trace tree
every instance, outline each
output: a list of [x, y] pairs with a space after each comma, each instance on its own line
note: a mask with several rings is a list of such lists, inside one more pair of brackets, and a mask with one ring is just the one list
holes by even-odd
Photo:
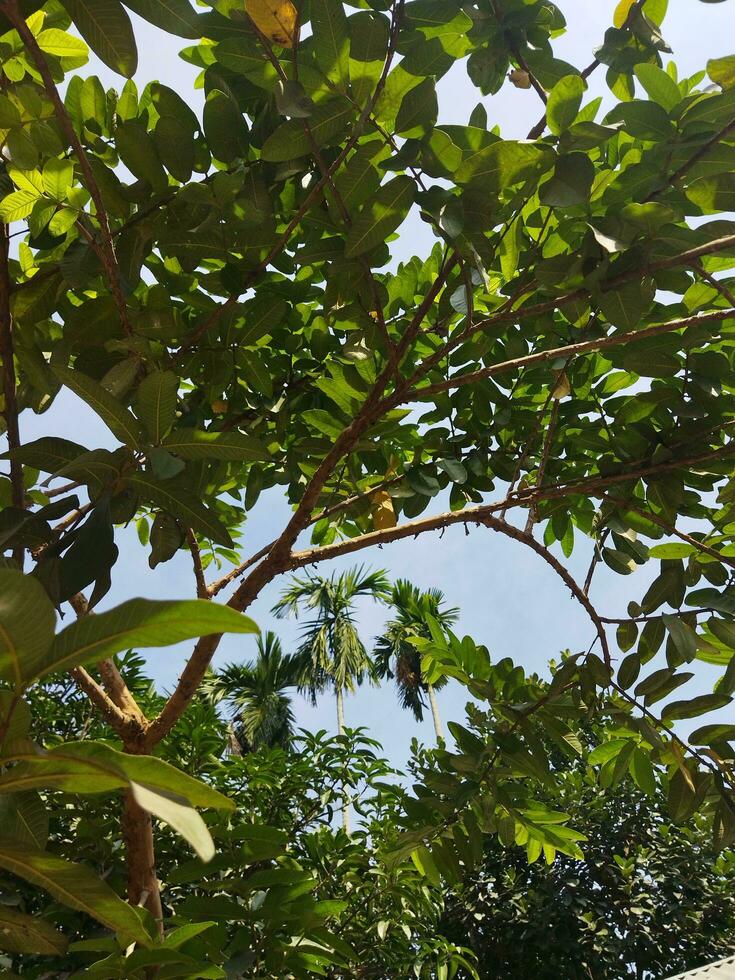
[[[372, 547], [458, 526], [511, 539], [547, 564], [590, 621], [590, 648], [571, 656], [549, 691], [527, 680], [518, 664], [501, 677], [473, 642], [436, 636], [424, 650], [426, 681], [455, 676], [481, 703], [500, 698], [506, 713], [495, 744], [458, 749], [456, 763], [413, 798], [391, 864], [446, 876], [479, 833], [509, 835], [532, 856], [582, 853], [569, 820], [538, 821], [524, 779], [533, 770], [554, 781], [547, 758], [526, 725], [531, 716], [558, 734], [568, 717], [614, 703], [623, 735], [610, 741], [604, 772], [656, 770], [664, 780], [673, 819], [702, 810], [720, 847], [735, 839], [732, 726], [708, 714], [733, 703], [735, 636], [731, 423], [735, 408], [732, 188], [733, 57], [713, 58], [703, 74], [681, 79], [669, 56], [662, 0], [621, 0], [590, 65], [573, 66], [554, 54], [565, 17], [549, 0], [471, 0], [460, 7], [427, 0], [372, 0], [355, 10], [339, 1], [215, 0], [195, 9], [185, 0], [103, 0], [0, 0], [2, 87], [0, 94], [0, 360], [6, 451], [0, 487], [0, 752], [0, 793], [16, 815], [14, 836], [0, 845], [0, 868], [97, 919], [113, 944], [156, 960], [169, 923], [161, 902], [153, 818], [177, 829], [206, 860], [216, 848], [206, 820], [233, 807], [214, 787], [160, 761], [166, 740], [179, 741], [224, 632], [252, 633], [251, 604], [279, 577]], [[104, 879], [46, 848], [44, 820], [66, 804], [49, 790], [97, 795], [119, 809], [128, 902]], [[73, 739], [44, 756], [31, 748], [26, 693], [47, 676], [68, 671], [105, 720], [107, 737]], [[539, 122], [522, 142], [493, 131], [481, 101], [465, 126], [441, 121], [436, 83], [461, 61], [478, 92], [516, 100], [539, 97]], [[185, 551], [193, 568], [191, 599], [116, 603], [122, 528], [134, 520], [153, 569]], [[204, 106], [158, 82], [136, 86], [137, 48], [128, 8], [189, 43], [183, 58], [197, 69]], [[189, 640], [194, 645], [168, 697], [138, 698], [118, 656]], [[657, 574], [643, 595], [633, 586], [625, 617], [600, 607], [592, 579], [601, 562], [623, 576], [653, 561]], [[106, 446], [84, 445], [54, 430], [49, 406], [74, 394], [110, 429]], [[65, 937], [5, 911], [2, 938], [25, 951], [65, 947]], [[404, 263], [391, 262], [393, 237], [409, 214], [420, 215], [436, 244]], [[283, 495], [293, 510], [272, 542], [249, 555], [250, 530]], [[696, 658], [723, 668], [712, 692], [689, 694]], [[125, 81], [113, 92], [85, 68], [89, 48]], [[568, 561], [575, 548], [591, 561], [586, 581], [576, 581]], [[29, 412], [48, 425], [40, 439], [23, 437]], [[695, 718], [704, 721], [685, 739], [674, 723]], [[309, 956], [341, 956], [331, 938]], [[610, 108], [601, 116], [602, 65]], [[687, 0], [699, 18], [712, 6]], [[22, 835], [39, 813], [38, 834]]]
[[257, 655], [254, 664], [229, 664], [214, 673], [207, 685], [207, 690], [215, 701], [226, 700], [232, 709], [233, 733], [240, 747], [250, 751], [262, 746], [287, 746], [294, 734], [294, 718], [288, 691], [296, 687], [297, 675], [293, 658], [284, 654], [278, 636], [270, 630], [263, 637], [257, 637]]
[[459, 611], [455, 608], [441, 608], [445, 597], [439, 589], [433, 589], [423, 592], [406, 580], [398, 580], [394, 585], [388, 602], [397, 617], [387, 622], [382, 633], [377, 639], [374, 654], [378, 676], [395, 680], [401, 706], [412, 712], [418, 721], [422, 720], [425, 706], [424, 695], [428, 696], [437, 740], [444, 738], [435, 690], [443, 687], [447, 680], [441, 677], [435, 685], [427, 683], [422, 676], [421, 655], [413, 642], [416, 637], [430, 638], [432, 622], [442, 630], [452, 625], [458, 617]]
[[280, 617], [291, 615], [298, 616], [302, 608], [315, 611], [315, 618], [303, 625], [301, 642], [296, 654], [297, 667], [300, 687], [316, 700], [317, 695], [330, 686], [335, 692], [337, 711], [338, 734], [344, 734], [344, 693], [353, 693], [366, 677], [372, 677], [373, 667], [354, 621], [356, 601], [361, 597], [384, 599], [388, 591], [388, 580], [383, 572], [366, 572], [361, 566], [327, 579], [319, 577], [294, 577], [292, 583], [283, 592], [273, 611]]
[[[197, 771], [235, 804], [231, 813], [206, 818], [219, 847], [216, 860], [208, 866], [183, 853], [174, 834], [162, 828], [157, 835], [157, 866], [165, 911], [175, 909], [180, 930], [169, 943], [161, 968], [187, 976], [228, 968], [242, 978], [322, 975], [325, 965], [333, 978], [409, 976], [417, 963], [425, 976], [434, 976], [444, 963], [450, 972], [464, 965], [472, 976], [472, 954], [441, 935], [438, 924], [446, 906], [444, 889], [431, 885], [410, 861], [387, 872], [380, 853], [396, 841], [395, 821], [405, 790], [375, 741], [358, 730], [337, 738], [300, 731], [287, 748], [263, 746], [239, 756], [228, 755], [228, 722], [202, 698], [196, 698], [173, 738], [162, 743], [163, 761]], [[116, 887], [125, 882], [125, 861], [117, 840], [117, 813], [109, 798], [69, 796], [50, 827], [50, 849], [101, 870]], [[29, 696], [34, 718], [34, 737], [50, 750], [86, 724], [89, 738], [103, 737], [107, 726], [82, 692], [61, 677], [34, 687]], [[108, 941], [104, 963], [96, 966], [100, 937], [56, 957], [14, 956], [11, 965], [21, 973], [106, 972], [141, 979], [155, 954], [146, 949], [127, 956]], [[343, 773], [347, 768], [361, 785], [353, 803], [360, 819], [350, 838], [335, 826], [334, 814], [341, 806]], [[45, 910], [45, 919], [76, 939], [89, 934], [89, 921], [83, 913], [55, 904]], [[141, 658], [126, 657], [123, 666], [140, 701], [149, 709], [163, 702], [144, 673]], [[4, 881], [4, 899], [20, 912], [35, 913], [44, 907], [35, 888]]]
[[[522, 853], [487, 837], [481, 862], [450, 895], [441, 930], [446, 938], [467, 944], [476, 955], [479, 974], [487, 980], [522, 977], [620, 980], [669, 977], [730, 955], [735, 942], [734, 853], [729, 850], [719, 854], [700, 814], [680, 826], [671, 820], [666, 798], [658, 787], [649, 795], [628, 778], [607, 789], [589, 777], [578, 764], [556, 751], [555, 758], [561, 793], [545, 801], [563, 808], [584, 837], [584, 862], [561, 857], [550, 866], [543, 859], [529, 864]], [[584, 728], [576, 732], [587, 749], [594, 749]]]
[[[315, 704], [317, 695], [329, 687], [335, 691], [338, 735], [344, 735], [344, 694], [351, 693], [368, 677], [373, 677], [373, 665], [354, 623], [355, 603], [359, 597], [385, 598], [388, 591], [388, 580], [383, 572], [366, 572], [361, 566], [328, 578], [314, 577], [294, 578], [290, 586], [284, 590], [273, 611], [279, 616], [298, 615], [301, 607], [315, 610], [316, 618], [303, 625], [301, 645], [295, 655], [299, 687], [308, 693]], [[345, 790], [342, 815], [344, 829], [349, 832], [349, 793]]]

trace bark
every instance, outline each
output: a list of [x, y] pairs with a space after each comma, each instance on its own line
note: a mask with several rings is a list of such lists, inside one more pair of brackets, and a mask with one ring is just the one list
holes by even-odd
[[437, 742], [444, 740], [443, 731], [436, 694], [434, 687], [428, 683], [427, 688]]
[[[341, 687], [336, 687], [336, 694], [338, 735], [344, 735], [344, 695]], [[350, 796], [346, 786], [343, 789], [343, 802], [342, 817], [343, 829], [349, 836], [351, 831], [350, 824]]]
[[122, 824], [123, 837], [125, 841], [128, 876], [128, 901], [133, 905], [140, 905], [146, 908], [156, 921], [159, 938], [163, 936], [163, 913], [160, 894], [160, 887], [156, 873], [153, 828], [151, 815], [140, 807], [129, 791], [125, 796]]

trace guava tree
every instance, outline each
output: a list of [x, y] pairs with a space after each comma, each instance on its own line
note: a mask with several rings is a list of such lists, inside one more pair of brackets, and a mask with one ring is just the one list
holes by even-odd
[[[714, 721], [684, 739], [673, 724], [730, 705], [735, 684], [735, 621], [732, 450], [735, 226], [727, 217], [734, 201], [735, 57], [712, 60], [705, 74], [679, 79], [665, 40], [666, 0], [622, 0], [590, 65], [574, 67], [553, 54], [564, 15], [546, 0], [354, 0], [219, 0], [193, 8], [184, 0], [0, 0], [2, 184], [0, 254], [0, 346], [7, 453], [3, 480], [0, 663], [3, 678], [0, 788], [19, 814], [0, 843], [0, 865], [117, 930], [123, 944], [155, 945], [164, 928], [151, 813], [184, 834], [207, 859], [214, 847], [196, 807], [228, 809], [227, 798], [160, 761], [155, 754], [186, 716], [225, 631], [253, 631], [245, 613], [269, 582], [289, 572], [456, 524], [488, 537], [506, 535], [550, 566], [590, 619], [590, 649], [567, 659], [548, 690], [490, 662], [480, 647], [441, 631], [421, 639], [426, 684], [453, 676], [503, 710], [503, 719], [484, 742], [454, 727], [458, 751], [407, 805], [406, 835], [391, 857], [447, 878], [478, 851], [476, 835], [496, 832], [537, 856], [582, 853], [565, 814], [535, 803], [527, 776], [554, 780], [530, 717], [564, 740], [568, 720], [613, 699], [621, 733], [591, 757], [608, 777], [628, 769], [646, 787], [655, 768], [666, 773], [674, 816], [706, 810], [720, 844], [734, 838], [731, 726]], [[50, 790], [122, 794], [129, 905], [83, 866], [70, 866], [44, 848], [42, 801]], [[68, 670], [109, 725], [110, 743], [79, 739], [41, 755], [29, 738], [25, 691], [40, 678]], [[192, 598], [161, 605], [143, 599], [94, 613], [114, 583], [118, 528], [136, 519], [156, 568], [184, 549], [192, 560]], [[460, 60], [481, 95], [503, 91], [508, 100], [539, 95], [539, 121], [525, 141], [507, 140], [489, 126], [481, 103], [465, 125], [441, 125], [436, 83]], [[136, 44], [126, 6], [188, 44], [182, 56], [199, 69], [205, 108], [162, 84], [135, 86]], [[175, 688], [152, 714], [143, 709], [115, 658], [123, 651], [177, 642], [197, 638]], [[67, 388], [104, 420], [118, 448], [83, 446], [53, 429], [37, 441], [22, 440], [23, 414], [43, 412]], [[623, 575], [652, 560], [661, 568], [645, 596], [634, 592], [625, 620], [612, 620], [592, 597], [593, 571], [600, 560]], [[279, 492], [293, 507], [278, 537], [253, 555], [237, 544], [244, 520], [255, 521]], [[392, 238], [409, 214], [421, 216], [435, 246], [401, 265], [391, 261]], [[725, 667], [713, 694], [667, 697], [689, 680], [696, 657]], [[127, 81], [112, 92], [84, 69], [88, 47]], [[31, 924], [2, 909], [4, 932], [28, 947]], [[590, 551], [590, 573], [578, 583], [565, 563], [575, 546]], [[605, 73], [613, 107], [587, 95], [587, 78]], [[57, 633], [55, 610], [79, 617]], [[708, 8], [688, 0], [694, 17]]]

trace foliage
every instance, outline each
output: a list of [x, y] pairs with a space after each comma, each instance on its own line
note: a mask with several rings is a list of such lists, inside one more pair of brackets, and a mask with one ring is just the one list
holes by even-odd
[[437, 738], [441, 736], [440, 723], [433, 699], [433, 690], [441, 688], [446, 682], [445, 678], [438, 678], [434, 685], [427, 684], [422, 676], [421, 655], [413, 641], [417, 638], [431, 638], [430, 626], [432, 622], [443, 628], [451, 626], [458, 617], [458, 610], [454, 608], [441, 608], [445, 597], [439, 589], [433, 589], [423, 593], [416, 587], [406, 580], [399, 580], [394, 584], [389, 601], [395, 618], [388, 621], [376, 642], [374, 653], [376, 667], [379, 677], [395, 679], [400, 705], [411, 711], [416, 719], [422, 721], [426, 694], [430, 696], [434, 712]]
[[215, 703], [225, 699], [231, 707], [236, 751], [249, 751], [264, 746], [288, 746], [294, 734], [294, 721], [289, 690], [295, 688], [298, 678], [298, 661], [293, 657], [284, 654], [278, 637], [269, 630], [263, 638], [258, 637], [256, 661], [251, 664], [228, 664], [208, 678], [202, 686], [202, 693], [208, 694]]
[[372, 677], [373, 671], [371, 663], [354, 621], [356, 601], [361, 597], [380, 598], [386, 596], [388, 591], [388, 580], [383, 572], [367, 572], [360, 567], [326, 579], [319, 577], [295, 577], [285, 590], [273, 610], [278, 616], [297, 615], [302, 607], [315, 610], [315, 618], [303, 625], [301, 642], [296, 655], [299, 673], [299, 685], [315, 701], [316, 695], [330, 686], [337, 692], [339, 698], [343, 692], [352, 692], [367, 677]]
[[[554, 42], [566, 27], [562, 12], [546, 0], [356, 0], [357, 9], [338, 0], [211, 0], [196, 9], [185, 0], [0, 0], [0, 231], [0, 346], [3, 422], [8, 445], [0, 487], [0, 680], [0, 794], [10, 814], [0, 848], [2, 869], [98, 919], [111, 933], [89, 953], [112, 957], [84, 975], [197, 970], [222, 947], [216, 932], [197, 940], [194, 963], [179, 960], [195, 926], [162, 900], [154, 867], [169, 832], [153, 830], [152, 813], [210, 858], [213, 828], [233, 807], [214, 787], [163, 761], [171, 745], [184, 769], [202, 748], [181, 738], [194, 717], [214, 715], [196, 699], [224, 631], [253, 632], [244, 612], [276, 577], [366, 548], [459, 524], [507, 536], [545, 560], [590, 618], [592, 650], [568, 657], [548, 689], [516, 667], [439, 628], [417, 638], [427, 685], [452, 676], [498, 714], [487, 739], [454, 725], [456, 744], [405, 800], [386, 873], [453, 882], [482, 852], [485, 832], [525, 848], [528, 858], [581, 857], [582, 834], [557, 806], [539, 808], [534, 779], [552, 794], [554, 771], [535, 724], [560, 746], [583, 716], [609, 710], [617, 730], [585, 759], [607, 788], [628, 771], [646, 793], [662, 779], [675, 822], [701, 811], [719, 848], [735, 841], [731, 726], [707, 715], [731, 704], [735, 683], [732, 439], [735, 227], [732, 222], [735, 105], [731, 57], [717, 58], [693, 78], [680, 78], [665, 43], [664, 0], [621, 0], [592, 64], [581, 69], [555, 57]], [[53, 823], [71, 793], [90, 795], [84, 807], [111, 806], [122, 793], [121, 829], [109, 844], [125, 842], [127, 891], [47, 848], [41, 792]], [[114, 586], [121, 527], [135, 520], [152, 569], [188, 551], [196, 600], [158, 604], [140, 598], [92, 615]], [[108, 726], [92, 741], [70, 723], [65, 741], [44, 755], [29, 737], [28, 691], [58, 671], [69, 671]], [[436, 84], [460, 61], [479, 92], [517, 99], [541, 96], [542, 118], [523, 142], [489, 128], [482, 102], [464, 126], [442, 124]], [[189, 43], [182, 57], [198, 69], [203, 111], [163, 84], [135, 85], [137, 50], [128, 8]], [[288, 899], [296, 935], [316, 921], [316, 942], [296, 944], [263, 969], [305, 975], [340, 967], [348, 953], [295, 883]], [[52, 432], [23, 443], [19, 416], [46, 411], [61, 393], [79, 398], [110, 429], [107, 447], [84, 446]], [[171, 696], [132, 691], [138, 677], [120, 653], [197, 639]], [[598, 562], [624, 576], [653, 561], [658, 574], [643, 596], [633, 589], [625, 619], [604, 617], [590, 595]], [[243, 531], [280, 492], [294, 509], [276, 540], [249, 556]], [[9, 915], [0, 933], [19, 952], [62, 949], [64, 936]], [[437, 242], [428, 253], [396, 264], [390, 244], [408, 216], [421, 218]], [[692, 697], [684, 689], [696, 659], [723, 667], [714, 691]], [[115, 92], [85, 71], [89, 47], [126, 80]], [[354, 643], [336, 679], [338, 693], [368, 668]], [[603, 66], [613, 103], [605, 115], [586, 85]], [[565, 563], [576, 546], [593, 560], [585, 583], [577, 583]], [[246, 967], [262, 948], [252, 930], [242, 939]], [[56, 613], [71, 606], [79, 620], [55, 633]], [[701, 717], [706, 722], [684, 739], [676, 722]], [[626, 658], [614, 664], [609, 627]], [[426, 966], [443, 979], [459, 965]]]
[[[487, 836], [479, 864], [449, 898], [442, 934], [469, 945], [478, 958], [477, 971], [484, 977], [589, 978], [668, 977], [730, 955], [735, 941], [735, 906], [732, 895], [735, 855], [731, 849], [717, 854], [701, 814], [678, 826], [670, 820], [666, 798], [659, 788], [650, 797], [629, 777], [606, 789], [574, 758], [554, 750], [555, 793], [540, 793], [543, 801], [567, 812], [574, 827], [585, 835], [583, 863], [562, 856], [550, 865], [540, 860], [530, 864], [519, 851]], [[586, 750], [595, 749], [587, 722], [574, 732]], [[476, 732], [484, 729], [483, 720], [476, 716]], [[605, 733], [597, 729], [595, 740]]]
[[[442, 962], [454, 969], [468, 959], [461, 946], [439, 935], [439, 920], [445, 906], [443, 890], [430, 887], [410, 862], [388, 873], [378, 856], [395, 838], [394, 821], [404, 792], [394, 771], [377, 753], [378, 745], [358, 731], [336, 738], [302, 732], [295, 737], [292, 751], [264, 748], [238, 756], [229, 755], [227, 723], [199, 698], [185, 718], [178, 739], [164, 741], [165, 758], [198, 772], [236, 805], [224, 819], [207, 816], [219, 853], [209, 865], [183, 857], [175, 836], [162, 830], [157, 836], [157, 872], [161, 879], [164, 908], [174, 910], [181, 929], [176, 958], [171, 951], [165, 961], [172, 970], [199, 958], [219, 977], [218, 964], [244, 977], [318, 974], [320, 961], [331, 964], [329, 976], [407, 976], [419, 962], [429, 977]], [[70, 796], [52, 820], [50, 842], [55, 851], [100, 869], [114, 885], [124, 884], [125, 863], [116, 839], [117, 813], [108, 800]], [[59, 680], [35, 688], [29, 698], [37, 722], [35, 736], [51, 747], [82, 727], [94, 738], [105, 729], [84, 695]], [[44, 969], [74, 968], [105, 976], [119, 956], [114, 942], [102, 938], [75, 944], [64, 960], [43, 960]], [[335, 827], [345, 777], [354, 788], [353, 805], [362, 822], [350, 838]], [[73, 937], [87, 937], [88, 921], [57, 904], [46, 908], [46, 919]], [[123, 664], [143, 705], [153, 710], [157, 696], [142, 672], [142, 660], [132, 657]], [[17, 885], [8, 892], [25, 912], [38, 908], [38, 894]], [[92, 966], [102, 950], [109, 955], [104, 967]], [[127, 960], [124, 976], [141, 976]], [[339, 954], [332, 959], [325, 949], [333, 944]]]

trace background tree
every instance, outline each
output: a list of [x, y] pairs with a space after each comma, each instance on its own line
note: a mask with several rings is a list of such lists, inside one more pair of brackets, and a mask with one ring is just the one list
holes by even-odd
[[294, 734], [294, 719], [289, 691], [295, 690], [298, 675], [294, 658], [283, 653], [280, 640], [271, 630], [257, 638], [257, 654], [254, 662], [246, 664], [231, 663], [213, 673], [207, 682], [205, 690], [217, 702], [223, 700], [231, 707], [233, 733], [241, 749], [251, 751], [262, 746], [288, 746]]
[[446, 678], [441, 678], [433, 685], [426, 682], [422, 676], [421, 655], [413, 641], [417, 637], [430, 638], [432, 623], [445, 630], [456, 622], [460, 611], [455, 608], [443, 608], [444, 596], [440, 589], [433, 589], [423, 592], [406, 580], [398, 580], [393, 586], [388, 602], [395, 618], [389, 619], [376, 642], [374, 655], [378, 677], [395, 680], [399, 701], [404, 708], [410, 710], [418, 721], [422, 721], [425, 705], [424, 694], [429, 700], [437, 740], [444, 737], [435, 691], [446, 684]]
[[[657, 786], [644, 793], [629, 777], [612, 786], [602, 785], [557, 750], [554, 755], [561, 793], [544, 800], [569, 812], [573, 826], [585, 836], [583, 862], [561, 856], [550, 866], [542, 858], [530, 864], [515, 848], [502, 846], [495, 837], [485, 839], [483, 860], [449, 896], [441, 930], [446, 937], [469, 946], [477, 957], [477, 972], [487, 980], [523, 977], [616, 980], [665, 978], [731, 955], [735, 945], [735, 855], [730, 849], [719, 853], [700, 814], [679, 825], [671, 820], [666, 798]], [[589, 733], [581, 728], [577, 734], [586, 746]]]
[[373, 678], [373, 666], [355, 623], [356, 604], [359, 598], [386, 599], [390, 585], [384, 571], [366, 572], [362, 566], [329, 577], [295, 577], [282, 594], [273, 611], [280, 617], [291, 615], [298, 617], [302, 610], [313, 610], [314, 618], [303, 624], [300, 644], [295, 655], [300, 687], [315, 703], [318, 694], [329, 688], [335, 691], [338, 735], [344, 734], [344, 694], [353, 693], [365, 678]]
[[[344, 693], [353, 693], [366, 677], [373, 679], [373, 665], [354, 623], [355, 605], [360, 597], [378, 599], [387, 597], [389, 584], [384, 572], [366, 572], [362, 566], [328, 578], [315, 577], [295, 578], [284, 592], [273, 610], [278, 616], [297, 615], [302, 607], [315, 612], [315, 618], [303, 626], [301, 642], [295, 656], [299, 688], [308, 694], [315, 704], [318, 694], [330, 687], [335, 693], [338, 735], [344, 735]], [[349, 832], [349, 791], [345, 789], [342, 817], [344, 829]]]

